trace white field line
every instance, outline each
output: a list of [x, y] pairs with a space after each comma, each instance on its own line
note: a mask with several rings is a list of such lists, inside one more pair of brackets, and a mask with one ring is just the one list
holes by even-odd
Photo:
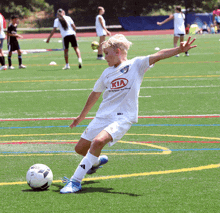
[[[91, 92], [92, 88], [87, 88], [89, 89], [61, 89], [45, 90], [25, 90], [9, 91], [0, 91], [0, 93], [29, 93], [34, 92], [32, 93], [43, 92], [58, 92], [75, 91], [85, 91], [90, 90]], [[151, 87], [141, 87], [141, 89], [171, 89], [188, 88], [215, 88], [220, 87], [220, 85], [212, 85], [208, 86], [167, 86]]]

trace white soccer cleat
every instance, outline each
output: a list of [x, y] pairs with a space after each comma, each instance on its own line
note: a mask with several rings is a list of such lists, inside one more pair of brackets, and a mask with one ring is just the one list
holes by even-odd
[[64, 68], [63, 66], [63, 70], [70, 69], [69, 63], [67, 66], [66, 64]]
[[60, 191], [61, 194], [74, 193], [81, 191], [82, 187], [81, 188], [81, 183], [74, 180], [71, 180], [65, 177], [63, 179], [63, 183], [67, 183], [66, 184]]
[[99, 164], [96, 166], [92, 166], [92, 168], [87, 171], [87, 174], [91, 174], [95, 173], [97, 169], [102, 168], [102, 165], [106, 164], [108, 161], [108, 157], [105, 155], [101, 155], [99, 158]]
[[12, 66], [9, 66], [8, 69], [12, 69], [10, 70], [16, 69]]
[[7, 70], [7, 65], [3, 65], [5, 66], [1, 66], [0, 69], [1, 70]]
[[179, 57], [181, 55], [178, 54], [176, 55], [175, 56], [175, 57]]
[[27, 67], [21, 64], [20, 66], [19, 64], [19, 69], [25, 69]]
[[97, 60], [105, 60], [105, 58], [103, 57], [97, 57]]

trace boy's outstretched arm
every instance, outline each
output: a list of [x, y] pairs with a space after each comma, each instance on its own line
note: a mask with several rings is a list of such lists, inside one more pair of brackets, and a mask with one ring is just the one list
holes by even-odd
[[163, 59], [165, 59], [176, 55], [183, 52], [186, 52], [191, 49], [197, 47], [197, 45], [193, 45], [192, 47], [193, 42], [197, 39], [194, 38], [191, 42], [190, 40], [191, 38], [190, 36], [186, 42], [181, 42], [179, 47], [168, 49], [164, 49], [154, 54], [150, 55], [149, 61], [150, 65], [151, 65]]
[[92, 91], [88, 98], [86, 103], [81, 113], [80, 114], [80, 115], [73, 119], [73, 121], [70, 125], [71, 128], [76, 127], [81, 121], [85, 119], [86, 116], [90, 110], [97, 101], [102, 93], [103, 92], [96, 92]]

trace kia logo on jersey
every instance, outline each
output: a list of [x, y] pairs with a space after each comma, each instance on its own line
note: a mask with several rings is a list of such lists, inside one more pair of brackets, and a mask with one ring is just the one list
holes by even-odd
[[113, 80], [111, 83], [111, 89], [119, 89], [124, 87], [128, 84], [128, 80], [124, 78], [120, 78]]

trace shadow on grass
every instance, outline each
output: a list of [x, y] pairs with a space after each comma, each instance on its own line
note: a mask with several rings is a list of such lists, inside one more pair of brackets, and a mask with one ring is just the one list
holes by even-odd
[[26, 190], [22, 190], [22, 192], [44, 192], [50, 190], [48, 189], [44, 190], [34, 189], [36, 190], [30, 189], [24, 189]]
[[[135, 194], [131, 193], [123, 192], [116, 192], [111, 190], [114, 190], [114, 188], [97, 187], [86, 187], [86, 185], [91, 184], [95, 184], [100, 182], [96, 181], [87, 181], [82, 184], [82, 190], [76, 193], [79, 194], [93, 193], [95, 192], [104, 193], [117, 194], [122, 195], [126, 195], [135, 197], [142, 196], [142, 195]], [[58, 190], [52, 190], [55, 192], [59, 192], [61, 188], [63, 188], [64, 185], [56, 184], [52, 184], [52, 186], [54, 186], [58, 188]]]

